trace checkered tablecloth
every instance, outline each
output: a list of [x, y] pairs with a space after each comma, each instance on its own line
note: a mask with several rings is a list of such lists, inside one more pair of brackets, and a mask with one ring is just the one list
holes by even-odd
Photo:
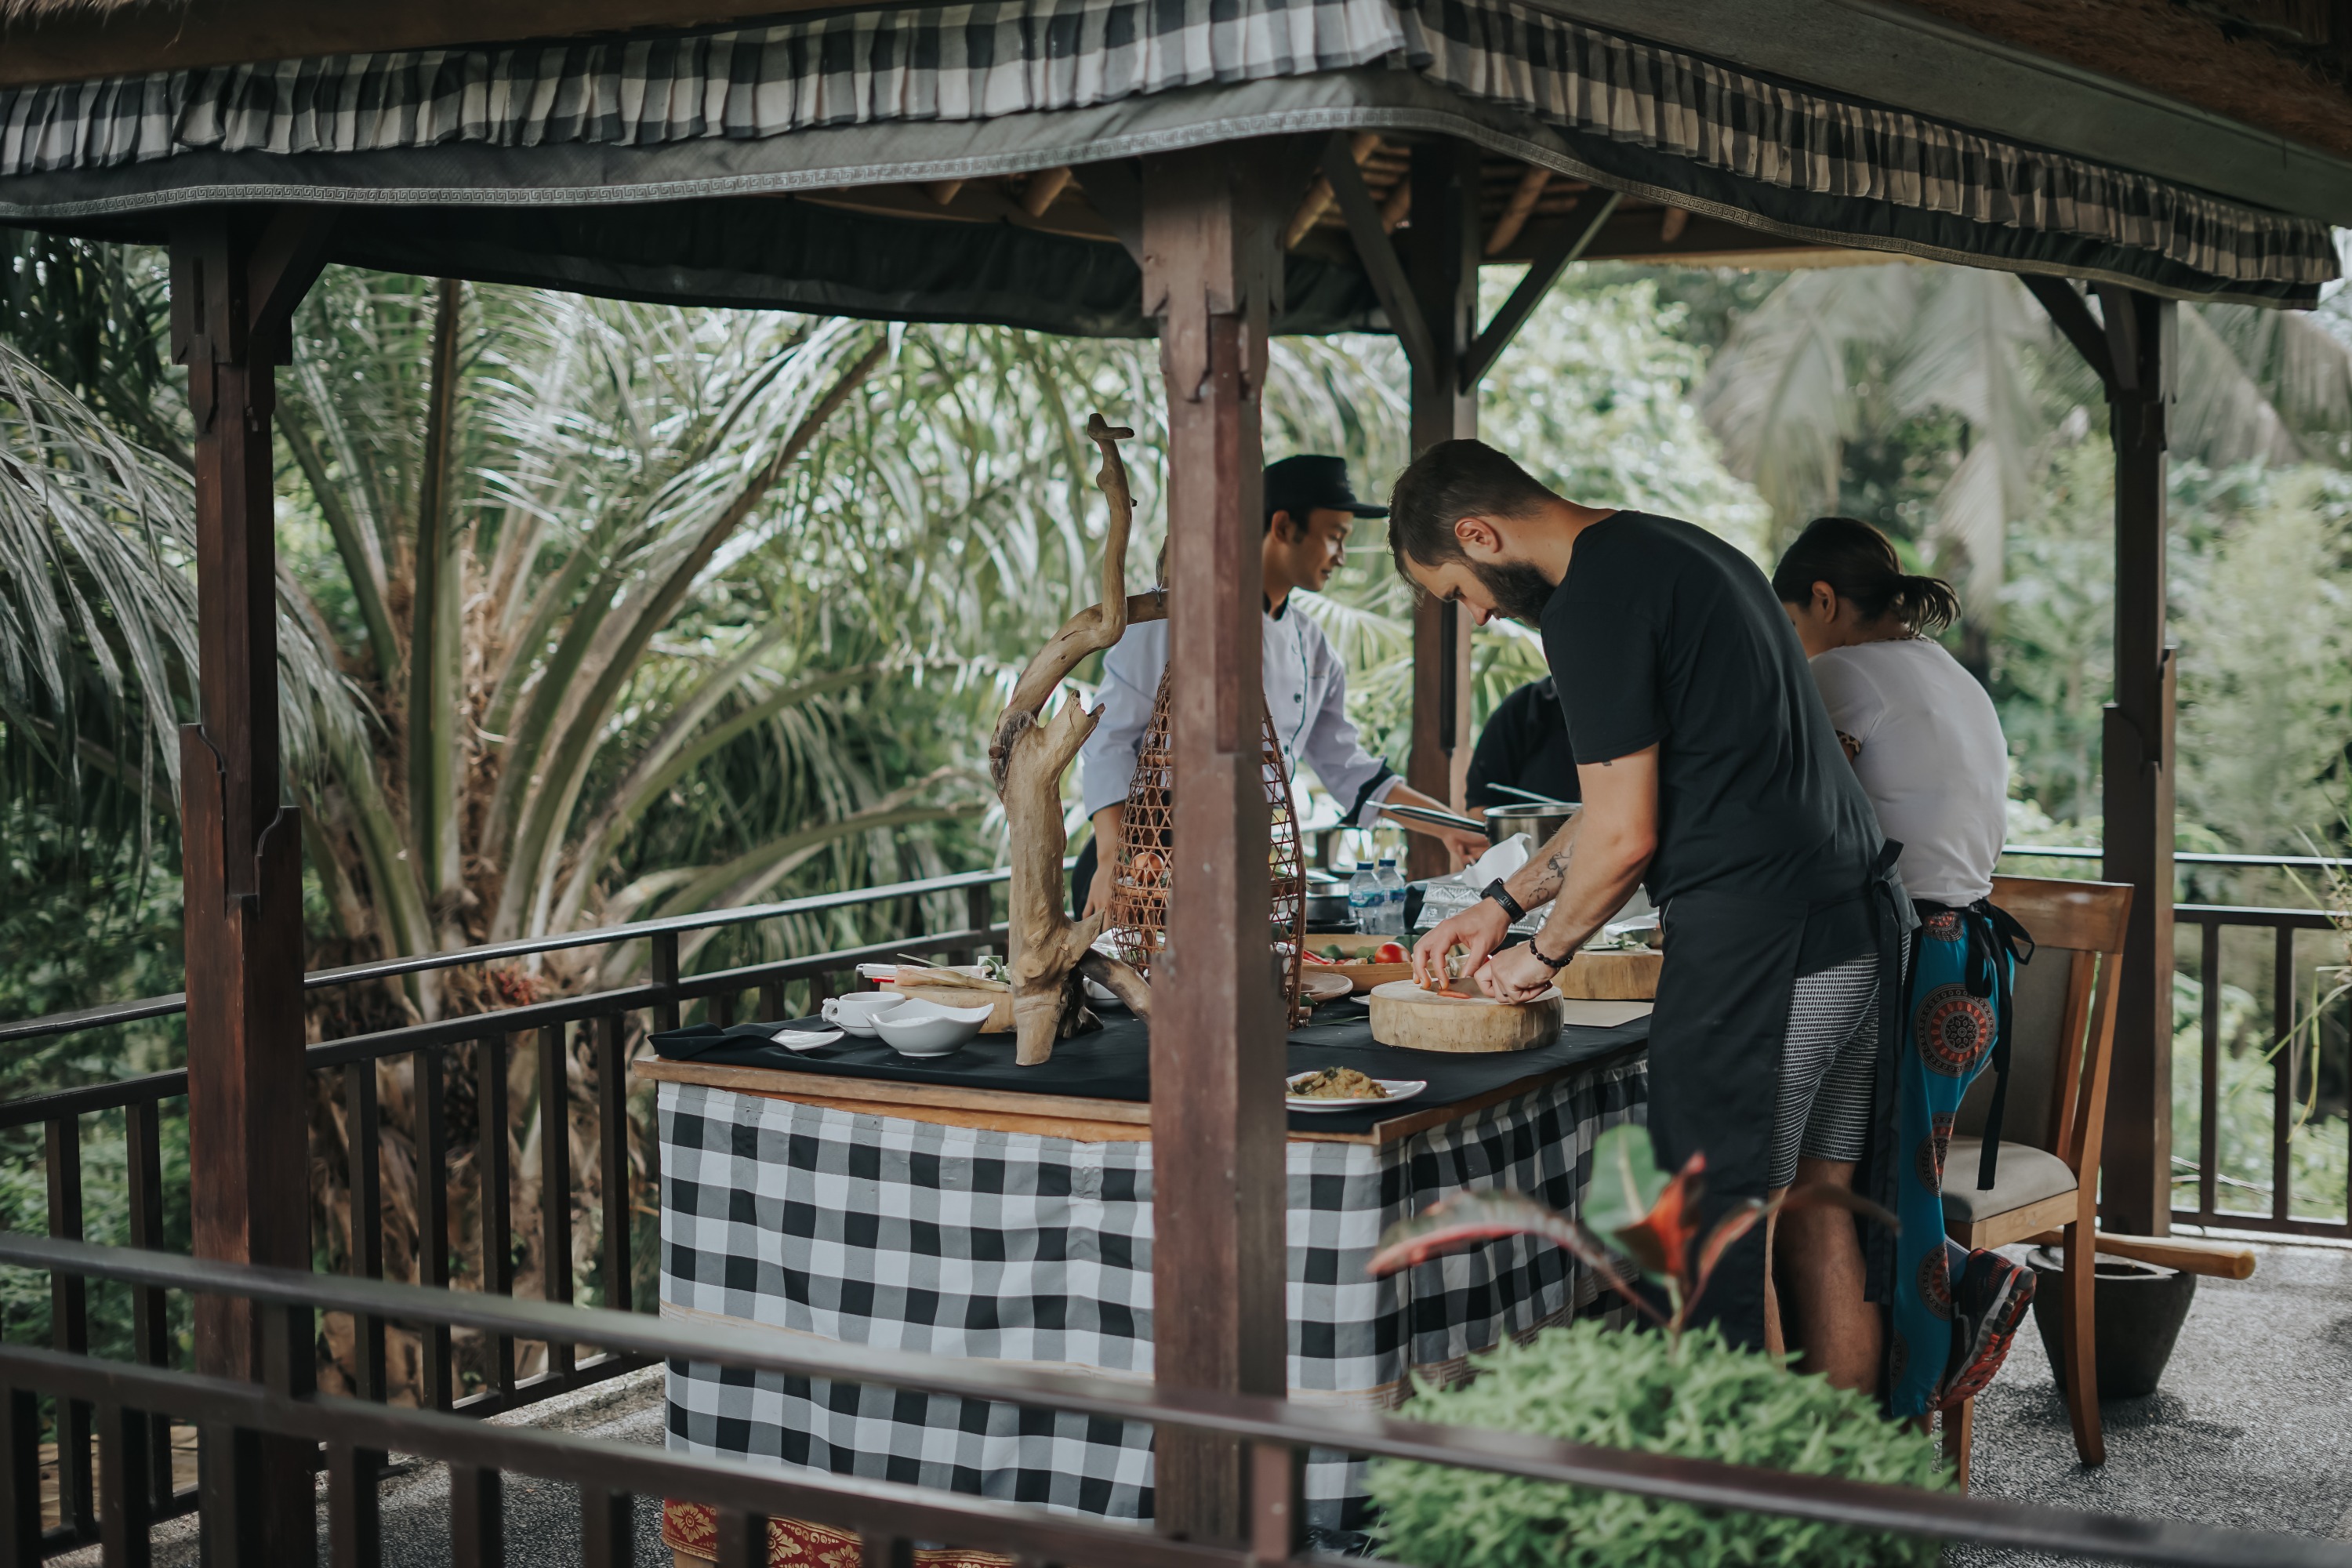
[[[689, 1084], [660, 1086], [664, 1315], [679, 1320], [752, 1324], [843, 1342], [1148, 1378], [1152, 1374], [1150, 1146], [1148, 1142], [1092, 1142], [857, 1114]], [[1288, 1368], [1292, 1398], [1387, 1408], [1407, 1396], [1408, 1375], [1453, 1376], [1470, 1353], [1567, 1317], [1600, 1298], [1599, 1283], [1564, 1251], [1523, 1238], [1502, 1240], [1376, 1282], [1363, 1269], [1383, 1228], [1461, 1187], [1503, 1186], [1535, 1193], [1569, 1213], [1580, 1207], [1593, 1141], [1608, 1126], [1644, 1119], [1647, 1063], [1638, 1049], [1506, 1102], [1391, 1143], [1291, 1142], [1288, 1145]], [[981, 1402], [674, 1363], [668, 1379], [668, 1445], [686, 1453], [746, 1456], [1125, 1519], [1152, 1515], [1151, 1431], [1148, 1426]], [[1318, 1451], [1307, 1467], [1309, 1523], [1325, 1530], [1357, 1530], [1366, 1512], [1360, 1461]]]

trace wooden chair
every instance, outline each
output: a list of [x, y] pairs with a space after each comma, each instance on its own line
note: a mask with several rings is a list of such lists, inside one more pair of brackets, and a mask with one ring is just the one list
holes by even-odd
[[[1949, 1236], [1969, 1248], [1992, 1248], [2061, 1228], [2065, 1350], [2059, 1373], [2079, 1455], [2086, 1466], [2105, 1462], [2095, 1383], [2093, 1300], [2096, 1200], [2119, 975], [2133, 888], [2117, 884], [1996, 876], [1991, 900], [2018, 919], [2037, 943], [2034, 961], [2019, 968], [2011, 1019], [2011, 1071], [1995, 1186], [1985, 1193], [1976, 1187], [1983, 1127], [1994, 1079], [1990, 1070], [1979, 1077], [1958, 1112], [1945, 1167], [1944, 1211]], [[1966, 1489], [1973, 1400], [1944, 1415], [1944, 1445]]]

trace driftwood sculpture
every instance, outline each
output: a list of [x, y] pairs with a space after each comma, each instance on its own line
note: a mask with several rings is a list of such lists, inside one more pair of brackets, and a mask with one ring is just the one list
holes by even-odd
[[990, 749], [992, 781], [1004, 807], [1010, 842], [1009, 956], [1018, 1063], [1035, 1066], [1049, 1059], [1055, 1040], [1091, 1026], [1080, 976], [1095, 979], [1142, 1017], [1150, 1015], [1150, 992], [1146, 981], [1125, 963], [1090, 950], [1103, 925], [1100, 913], [1081, 922], [1068, 917], [1063, 863], [1067, 847], [1061, 793], [1061, 778], [1100, 717], [1076, 700], [1065, 701], [1048, 721], [1042, 710], [1071, 672], [1088, 656], [1112, 647], [1133, 623], [1165, 618], [1164, 595], [1125, 594], [1125, 568], [1133, 513], [1132, 489], [1117, 443], [1134, 435], [1131, 429], [1109, 426], [1097, 412], [1086, 429], [1103, 455], [1096, 483], [1108, 501], [1101, 602], [1072, 617], [1028, 664], [997, 723]]

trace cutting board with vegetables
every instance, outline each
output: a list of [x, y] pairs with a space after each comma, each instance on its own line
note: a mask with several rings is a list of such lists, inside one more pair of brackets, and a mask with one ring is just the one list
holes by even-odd
[[1411, 978], [1410, 947], [1395, 939], [1355, 934], [1310, 933], [1307, 939], [1306, 967], [1307, 973], [1338, 975], [1349, 981], [1356, 994], [1368, 993], [1382, 983]]
[[1564, 1019], [1564, 1002], [1558, 989], [1548, 990], [1530, 1004], [1503, 1004], [1491, 1001], [1459, 981], [1445, 993], [1427, 992], [1408, 979], [1374, 985], [1370, 992], [1370, 1027], [1375, 1039], [1383, 1045], [1413, 1049], [1456, 1052], [1496, 1052], [1517, 1050], [1549, 1043], [1558, 1037]]

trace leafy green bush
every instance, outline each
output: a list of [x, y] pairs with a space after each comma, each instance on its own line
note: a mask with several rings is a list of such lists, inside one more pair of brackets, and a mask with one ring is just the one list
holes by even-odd
[[[1618, 1331], [1588, 1319], [1482, 1356], [1475, 1379], [1448, 1389], [1422, 1388], [1409, 1412], [1416, 1419], [1518, 1432], [1648, 1452], [1876, 1482], [1943, 1486], [1931, 1437], [1882, 1417], [1871, 1399], [1788, 1371], [1764, 1354], [1730, 1348], [1712, 1327], [1680, 1336]], [[1818, 1522], [1700, 1510], [1689, 1505], [1433, 1465], [1380, 1460], [1370, 1468], [1369, 1488], [1381, 1510], [1381, 1555], [1434, 1568], [1637, 1568], [1643, 1565], [1748, 1564], [1815, 1568], [1935, 1563], [1936, 1542], [1867, 1533]]]

